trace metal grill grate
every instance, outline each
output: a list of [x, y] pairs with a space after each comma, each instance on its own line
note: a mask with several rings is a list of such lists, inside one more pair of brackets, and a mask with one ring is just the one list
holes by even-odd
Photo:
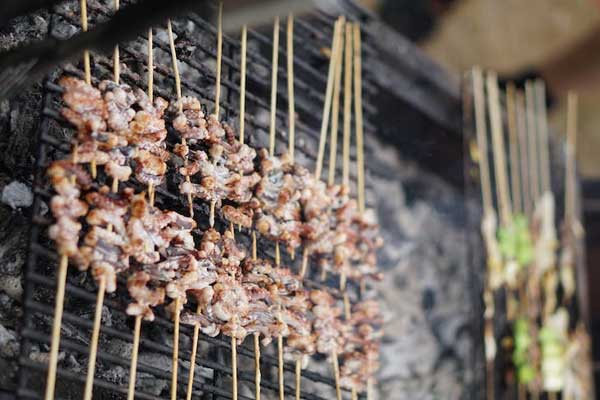
[[[35, 399], [42, 398], [53, 311], [56, 269], [59, 257], [46, 234], [46, 228], [52, 221], [46, 208], [52, 192], [43, 173], [51, 161], [63, 157], [70, 149], [69, 140], [72, 130], [59, 114], [61, 88], [54, 83], [63, 74], [82, 75], [78, 68], [67, 65], [52, 74], [44, 84], [38, 131], [38, 150], [35, 174], [35, 191], [25, 293], [25, 310], [20, 361], [21, 367], [18, 397]], [[296, 20], [295, 45], [295, 72], [298, 162], [312, 168], [315, 159], [325, 83], [327, 60], [320, 50], [329, 46], [334, 16], [319, 12]], [[69, 270], [60, 352], [65, 356], [59, 362], [56, 398], [80, 398], [85, 378], [85, 371], [96, 291], [88, 274]], [[116, 293], [107, 296], [99, 346], [94, 393], [96, 399], [115, 399], [126, 398], [129, 362], [128, 346], [132, 343], [132, 319], [124, 313], [128, 296], [122, 283]], [[211, 110], [215, 78], [212, 64], [216, 55], [216, 29], [196, 14], [173, 22], [178, 56], [181, 67], [183, 92], [197, 97]], [[174, 326], [159, 308], [155, 322], [143, 325], [139, 357], [136, 399], [161, 399], [167, 393], [170, 377], [171, 333]], [[270, 35], [249, 29], [248, 79], [246, 99], [248, 143], [259, 148], [267, 144], [270, 79]], [[201, 335], [194, 385], [194, 398], [211, 399], [231, 398], [230, 340], [223, 337], [212, 338]], [[237, 39], [224, 35], [222, 102], [223, 118], [233, 125], [237, 125], [239, 64], [239, 45]], [[122, 81], [133, 86], [145, 88], [145, 38], [141, 37], [132, 42], [121, 44]], [[302, 374], [302, 399], [332, 399], [334, 384], [332, 373], [326, 363], [318, 361]], [[155, 94], [168, 99], [175, 98], [167, 41], [159, 34], [163, 29], [157, 28], [155, 36]], [[374, 39], [366, 36], [363, 41], [365, 135], [374, 134], [375, 107], [371, 104], [378, 91], [369, 71], [369, 58], [376, 54], [368, 45]], [[69, 2], [51, 13], [50, 36], [63, 36], [78, 29], [77, 3]], [[254, 387], [253, 350], [246, 344], [238, 348], [240, 399], [247, 399]], [[270, 347], [261, 358], [263, 398], [274, 397], [277, 391], [277, 358]], [[180, 396], [186, 386], [193, 327], [180, 325], [179, 380]], [[287, 119], [286, 70], [280, 66], [277, 119], [278, 145], [283, 149]], [[156, 204], [185, 213], [186, 207], [173, 181], [157, 189]], [[92, 77], [98, 80], [111, 79], [112, 60], [101, 55], [93, 54]], [[97, 1], [89, 1], [90, 24], [110, 17], [111, 10]], [[308, 287], [328, 287], [338, 297], [336, 277], [320, 282], [313, 272], [305, 282]], [[195, 210], [200, 228], [207, 228], [208, 205], [195, 202]], [[258, 241], [264, 256], [273, 257], [274, 245], [266, 241]], [[294, 364], [285, 363], [286, 382], [293, 382]], [[355, 301], [361, 295], [355, 285], [349, 285], [350, 298]], [[286, 394], [293, 395], [296, 388], [286, 384]], [[248, 243], [248, 238], [240, 233], [237, 240]], [[282, 261], [290, 266], [295, 263], [287, 256]], [[366, 16], [357, 14], [347, 16], [358, 20]], [[175, 143], [175, 136], [170, 134], [170, 147]], [[217, 228], [224, 228], [222, 221], [217, 221]], [[366, 174], [383, 173], [374, 169]], [[97, 182], [104, 183], [101, 174]]]

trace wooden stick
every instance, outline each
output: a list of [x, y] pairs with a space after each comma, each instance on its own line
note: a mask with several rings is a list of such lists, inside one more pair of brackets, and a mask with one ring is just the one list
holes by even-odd
[[139, 346], [141, 327], [141, 322], [142, 316], [138, 315], [135, 319], [132, 353], [130, 367], [129, 382], [128, 387], [127, 400], [134, 400], [137, 370], [137, 366]]
[[154, 70], [153, 57], [153, 33], [152, 28], [149, 28], [148, 33], [147, 45], [148, 59], [148, 64], [147, 68], [148, 68], [147, 74], [148, 86], [147, 90], [149, 99], [152, 104], [153, 101], [153, 86], [154, 78], [153, 80], [154, 73], [153, 75]]
[[526, 101], [527, 125], [528, 148], [529, 152], [530, 190], [531, 202], [535, 206], [539, 197], [539, 166], [537, 152], [536, 134], [537, 130], [536, 128], [535, 107], [535, 95], [533, 90], [533, 86], [531, 82], [526, 82], [525, 89]]
[[[283, 338], [280, 333], [277, 338], [278, 362], [278, 373], [279, 395], [279, 399], [284, 400], [285, 398], [284, 384], [283, 355]], [[279, 318], [281, 321], [281, 317], [279, 314]]]
[[346, 23], [345, 42], [345, 50], [344, 54], [345, 58], [344, 65], [344, 102], [343, 137], [343, 153], [342, 157], [343, 161], [342, 168], [342, 184], [349, 187], [349, 175], [350, 165], [349, 167], [351, 140], [351, 112], [352, 92], [352, 70], [353, 66], [352, 59], [352, 43], [353, 36], [352, 27], [352, 23]]
[[[171, 20], [169, 19], [167, 22], [167, 29], [170, 49], [175, 82], [175, 86], [177, 99], [178, 103], [178, 109], [179, 113], [183, 113], [183, 102], [181, 101], [182, 93], [181, 86], [181, 82], [179, 70], [177, 57], [172, 28]], [[189, 211], [190, 216], [193, 217], [194, 214], [193, 209], [193, 205], [192, 194], [188, 192], [187, 196]], [[186, 140], [183, 136], [181, 140], [183, 145], [187, 145]], [[187, 174], [185, 178], [186, 182], [190, 182], [190, 178]], [[184, 166], [187, 165], [187, 157], [184, 157]]]
[[172, 66], [174, 74], [176, 94], [177, 100], [179, 103], [179, 110], [180, 114], [183, 110], [181, 100], [182, 95], [181, 88], [181, 82], [176, 51], [172, 29], [171, 19], [167, 20], [167, 29], [170, 49], [172, 62]]
[[84, 394], [83, 399], [88, 400], [92, 398], [93, 385], [95, 372], [98, 344], [101, 322], [103, 303], [106, 287], [106, 278], [104, 275], [100, 275], [98, 283], [98, 292], [96, 302], [94, 321], [90, 343], [90, 349]]
[[[101, 319], [106, 282], [106, 276], [100, 275], [99, 290], [98, 294], [95, 314], [94, 327], [91, 340], [90, 341], [90, 350], [88, 370], [84, 395], [89, 395], [89, 397], [85, 397], [86, 400], [91, 400], [92, 396], [94, 378], [97, 352]], [[118, 179], [113, 180], [112, 190], [113, 194], [118, 192]], [[109, 232], [112, 232], [113, 228], [112, 224], [109, 224], [107, 228]], [[88, 387], [88, 382], [89, 384], [89, 390]]]
[[373, 400], [374, 396], [374, 382], [372, 377], [369, 377], [367, 380], [367, 400]]
[[216, 115], [217, 119], [219, 119], [220, 106], [221, 82], [222, 54], [222, 27], [223, 3], [219, 2], [218, 14], [217, 33], [217, 43], [216, 76], [215, 99], [215, 110], [214, 114]]
[[295, 140], [295, 110], [294, 87], [294, 64], [293, 29], [294, 18], [292, 14], [289, 14], [287, 20], [287, 33], [286, 37], [287, 41], [287, 74], [288, 96], [288, 137], [289, 141], [288, 148], [288, 153], [292, 164], [294, 162]]
[[[116, 44], [114, 49], [113, 58], [113, 71], [114, 79], [115, 83], [119, 84], [120, 82], [120, 61], [119, 48], [118, 44]], [[118, 0], [114, 0], [114, 5], [115, 11], [118, 11], [120, 7], [120, 1]]]
[[489, 167], [488, 152], [486, 115], [483, 74], [479, 67], [474, 67], [472, 71], [474, 104], [475, 108], [475, 118], [476, 130], [479, 158], [479, 168], [481, 184], [482, 198], [484, 212], [488, 212], [493, 211], [493, 205], [491, 185], [491, 177]]
[[68, 262], [68, 258], [66, 255], [62, 255], [60, 260], [57, 277], [57, 288], [55, 302], [55, 307], [52, 330], [52, 337], [48, 363], [47, 380], [45, 392], [45, 400], [54, 400], [55, 396], [54, 396], [56, 376], [58, 353], [60, 342], [62, 318], [64, 306], [64, 300]]
[[[198, 341], [199, 337], [200, 325], [195, 323], [194, 328], [192, 342], [192, 350], [190, 360], [190, 367], [188, 377], [188, 382], [186, 394], [186, 400], [191, 400], [192, 396], [194, 376], [195, 372], [195, 366], [197, 358]], [[198, 305], [196, 313], [200, 315], [202, 310], [200, 305]]]
[[296, 387], [295, 394], [295, 398], [296, 400], [300, 400], [301, 392], [301, 372], [302, 368], [300, 359], [296, 359], [295, 372], [295, 383]]
[[523, 204], [523, 211], [526, 216], [531, 216], [532, 210], [532, 202], [529, 181], [530, 176], [529, 172], [527, 129], [527, 120], [524, 93], [518, 92], [516, 95], [516, 110], [518, 126], [519, 156], [520, 159], [521, 179], [522, 184], [521, 189]]
[[519, 162], [518, 135], [518, 128], [516, 104], [516, 90], [514, 84], [509, 83], [506, 90], [506, 103], [508, 118], [509, 147], [510, 157], [510, 172], [511, 182], [512, 206], [515, 213], [520, 214], [523, 210], [521, 194], [521, 185], [520, 176], [521, 174]]
[[[91, 84], [91, 75], [90, 56], [89, 52], [86, 48], [83, 55], [84, 67], [84, 77], [85, 81], [88, 85]], [[81, 9], [80, 17], [82, 29], [83, 32], [87, 32], [88, 28], [87, 4], [87, 0], [80, 0], [80, 11]]]
[[240, 143], [244, 144], [245, 118], [245, 106], [246, 84], [246, 63], [247, 41], [247, 27], [245, 24], [242, 28], [241, 41], [241, 57], [240, 90], [240, 104], [239, 139]]
[[279, 267], [280, 265], [280, 248], [279, 243], [277, 240], [275, 247], [275, 257], [276, 267]]
[[509, 225], [512, 218], [512, 209], [510, 199], [510, 191], [507, 174], [505, 156], [504, 138], [498, 88], [497, 76], [494, 72], [488, 73], [486, 81], [488, 93], [488, 106], [490, 110], [490, 115], [493, 145], [492, 148], [494, 156], [494, 166], [498, 195], [497, 193], [500, 215], [503, 226]]
[[232, 370], [232, 400], [238, 400], [238, 393], [237, 370], [237, 340], [233, 335], [231, 338], [231, 348]]
[[179, 339], [180, 312], [180, 299], [178, 296], [175, 300], [174, 328], [173, 343], [172, 366], [171, 384], [170, 397], [171, 400], [177, 400], [178, 368]]
[[269, 152], [270, 156], [274, 156], [275, 148], [276, 117], [277, 101], [277, 85], [279, 42], [279, 17], [277, 16], [274, 21], [273, 34], [272, 66], [271, 75], [271, 93], [270, 116], [269, 139]]
[[317, 179], [320, 179], [325, 149], [325, 145], [331, 108], [334, 74], [337, 57], [335, 56], [337, 52], [339, 37], [338, 33], [340, 28], [340, 23], [341, 19], [339, 19], [335, 22], [332, 40], [332, 49], [330, 59], [323, 112], [317, 158], [316, 162], [315, 175]]
[[308, 249], [309, 248], [305, 247], [303, 249], [303, 255], [301, 264], [300, 277], [300, 278], [304, 278], [305, 275], [308, 267]]
[[260, 342], [258, 333], [254, 333], [254, 341], [255, 363], [255, 399], [260, 400], [261, 396], [261, 383], [260, 360]]
[[565, 219], [568, 224], [572, 224], [575, 219], [575, 193], [576, 189], [575, 185], [576, 177], [576, 163], [577, 141], [578, 125], [577, 121], [578, 107], [578, 98], [577, 94], [573, 92], [569, 92], [568, 96], [567, 121], [566, 154], [565, 190]]
[[335, 59], [335, 67], [333, 93], [331, 118], [330, 145], [328, 180], [328, 185], [333, 185], [335, 180], [335, 172], [337, 156], [337, 141], [339, 126], [339, 101], [342, 65], [343, 47], [344, 18], [343, 18], [337, 33], [339, 37], [338, 40], [338, 44], [336, 53], [332, 55]]
[[357, 166], [358, 170], [357, 178], [358, 192], [358, 206], [361, 213], [365, 211], [365, 189], [364, 168], [363, 121], [362, 98], [362, 61], [360, 24], [358, 22], [354, 24], [354, 39], [353, 43], [354, 47], [354, 92], [356, 123]]
[[[89, 85], [91, 85], [91, 72], [90, 53], [86, 48], [83, 53], [84, 71], [84, 76], [85, 82]], [[80, 0], [80, 21], [83, 33], [88, 31], [87, 1], [88, 0]], [[95, 158], [91, 158], [90, 167], [92, 178], [96, 179], [97, 173], [97, 164]], [[95, 146], [95, 138], [93, 141]]]
[[546, 192], [551, 191], [551, 171], [549, 149], [549, 139], [548, 122], [546, 102], [546, 91], [544, 81], [538, 78], [534, 83], [534, 87], [536, 102], [538, 136], [540, 152], [540, 166], [541, 192]]
[[354, 400], [358, 400], [357, 389], [354, 387], [352, 387], [351, 392], [351, 399]]
[[[255, 331], [254, 336], [254, 341], [255, 363], [255, 399], [260, 400], [261, 390], [260, 354], [260, 346], [259, 333]], [[256, 233], [254, 230], [252, 233], [252, 247], [251, 252], [252, 256], [252, 260], [257, 260], [257, 246]]]
[[335, 382], [336, 398], [338, 400], [342, 400], [342, 396], [340, 384], [340, 377], [339, 364], [337, 352], [333, 351], [331, 357], [332, 355], [332, 361], [333, 365]]

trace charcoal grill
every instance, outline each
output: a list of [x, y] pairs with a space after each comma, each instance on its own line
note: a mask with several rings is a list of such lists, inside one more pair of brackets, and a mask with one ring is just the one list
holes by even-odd
[[[30, 399], [42, 398], [46, 374], [45, 354], [50, 344], [50, 333], [54, 309], [55, 273], [59, 257], [46, 234], [47, 227], [52, 223], [47, 207], [51, 193], [44, 171], [51, 161], [63, 157], [70, 149], [69, 138], [73, 131], [59, 113], [61, 89], [56, 83], [57, 78], [65, 74], [82, 77], [81, 68], [68, 64], [53, 71], [44, 81], [39, 123], [37, 130], [38, 151], [34, 175], [34, 200], [25, 292], [25, 311], [23, 320], [18, 397]], [[321, 50], [329, 46], [335, 16], [319, 11], [297, 19], [295, 34], [295, 76], [297, 123], [297, 151], [299, 163], [309, 166], [314, 165], [326, 77], [327, 59]], [[86, 341], [92, 328], [92, 317], [96, 296], [95, 286], [88, 275], [69, 270], [66, 297], [57, 385], [56, 399], [80, 398], [83, 387], [88, 350]], [[128, 297], [122, 283], [119, 290], [105, 299], [106, 314], [101, 328], [94, 393], [96, 399], [124, 399], [127, 392], [127, 372], [130, 361], [127, 346], [132, 343], [133, 320], [124, 313]], [[196, 96], [211, 110], [216, 74], [212, 65], [216, 55], [216, 30], [213, 24], [196, 13], [173, 21], [178, 57], [181, 67], [183, 92]], [[249, 46], [246, 103], [246, 120], [248, 143], [255, 146], [265, 146], [267, 142], [270, 81], [270, 34], [251, 29], [248, 33]], [[168, 385], [160, 386], [161, 381], [168, 382], [170, 378], [171, 333], [174, 325], [159, 308], [155, 322], [143, 325], [139, 356], [136, 399], [161, 399], [167, 393]], [[223, 337], [211, 338], [201, 334], [194, 386], [194, 398], [211, 399], [231, 398], [230, 340]], [[239, 43], [238, 38], [225, 35], [223, 43], [222, 102], [223, 118], [235, 126], [238, 117]], [[135, 40], [120, 44], [123, 82], [141, 88], [146, 86], [144, 68], [147, 57], [139, 52], [147, 43], [141, 35]], [[175, 97], [167, 40], [159, 34], [163, 29], [157, 26], [154, 39], [155, 94], [170, 99]], [[302, 373], [302, 398], [314, 400], [332, 398], [335, 384], [329, 366], [322, 361]], [[376, 39], [365, 35], [363, 86], [366, 135], [374, 135], [376, 113], [375, 100], [378, 89], [368, 66], [375, 53], [369, 43]], [[50, 10], [49, 37], [62, 37], [79, 29], [78, 5], [68, 2]], [[240, 399], [250, 398], [243, 387], [254, 388], [253, 350], [245, 344], [238, 348]], [[182, 325], [180, 329], [179, 376], [180, 397], [185, 393], [193, 327]], [[268, 398], [277, 392], [277, 358], [265, 348], [261, 363], [263, 397]], [[280, 66], [279, 76], [277, 121], [278, 147], [284, 145], [287, 119], [286, 70]], [[174, 182], [168, 182], [166, 186], [156, 189], [156, 203], [185, 214], [187, 205], [183, 202]], [[92, 75], [95, 82], [112, 78], [112, 59], [101, 54], [92, 54]], [[88, 1], [90, 26], [111, 16], [112, 10], [96, 1]], [[341, 295], [333, 288], [339, 286], [335, 276], [322, 283], [313, 273], [307, 280], [308, 287], [329, 286], [335, 295]], [[208, 205], [195, 202], [195, 212], [201, 229], [208, 227]], [[342, 11], [350, 19], [363, 20], [369, 16], [348, 2]], [[261, 240], [258, 247], [265, 257], [273, 257], [274, 245]], [[293, 382], [294, 364], [285, 362], [286, 382]], [[349, 286], [351, 300], [355, 301], [362, 295], [355, 284]], [[295, 387], [286, 384], [285, 395], [294, 395]], [[175, 135], [169, 135], [168, 146], [176, 144]], [[248, 236], [237, 235], [239, 241], [248, 243]], [[287, 256], [282, 260], [290, 265], [295, 263]], [[216, 228], [226, 227], [223, 221], [217, 221]], [[366, 174], [383, 173], [374, 168]], [[97, 182], [105, 183], [101, 173]], [[364, 149], [368, 159], [370, 150]]]

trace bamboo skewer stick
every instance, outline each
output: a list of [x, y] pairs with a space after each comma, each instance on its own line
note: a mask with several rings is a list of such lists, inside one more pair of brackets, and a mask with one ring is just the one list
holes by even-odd
[[61, 328], [64, 305], [64, 300], [68, 262], [68, 257], [62, 254], [57, 275], [57, 289], [56, 293], [54, 317], [53, 321], [51, 346], [49, 356], [47, 378], [45, 393], [45, 400], [53, 400], [55, 387], [57, 363], [60, 340]]
[[510, 190], [508, 180], [506, 167], [504, 138], [502, 124], [502, 117], [500, 107], [497, 77], [494, 73], [488, 73], [486, 82], [488, 93], [488, 104], [490, 111], [490, 115], [493, 145], [492, 148], [494, 156], [494, 167], [498, 192], [498, 198], [499, 208], [502, 225], [508, 226], [512, 219], [512, 210], [510, 198]]
[[535, 95], [533, 90], [533, 86], [531, 82], [527, 82], [525, 88], [527, 120], [527, 126], [528, 148], [529, 155], [528, 156], [530, 176], [530, 195], [532, 203], [532, 213], [534, 210], [540, 194], [539, 187], [539, 165], [537, 152], [536, 133], [535, 102]]
[[279, 17], [275, 17], [273, 31], [273, 42], [272, 59], [271, 82], [270, 122], [269, 131], [269, 153], [271, 157], [274, 156], [275, 148], [276, 117], [277, 101], [277, 84], [278, 64], [279, 42]]
[[[91, 83], [91, 70], [90, 55], [89, 50], [85, 49], [83, 53], [84, 71], [84, 77], [85, 81], [89, 86]], [[88, 30], [87, 0], [80, 0], [80, 21], [82, 29], [82, 32], [87, 32]], [[91, 159], [90, 166], [92, 178], [96, 179], [97, 173], [97, 167], [95, 158]]]
[[171, 400], [176, 400], [177, 398], [178, 367], [179, 339], [180, 312], [181, 305], [179, 296], [175, 300], [174, 328], [173, 341], [172, 366], [170, 397]]
[[354, 39], [353, 43], [354, 47], [354, 98], [356, 122], [357, 167], [358, 171], [357, 175], [358, 195], [358, 202], [359, 210], [362, 214], [365, 210], [365, 192], [363, 140], [363, 121], [362, 98], [362, 65], [361, 38], [360, 23], [354, 23]]
[[[199, 324], [196, 324], [193, 331], [192, 346], [190, 361], [190, 365], [188, 377], [188, 381], [186, 395], [186, 400], [191, 400], [192, 396], [194, 376], [195, 372], [195, 366], [197, 357], [197, 353], [199, 336]], [[200, 305], [198, 305], [196, 313], [200, 314], [202, 310]]]
[[538, 136], [540, 152], [540, 181], [542, 193], [551, 191], [550, 159], [549, 150], [549, 139], [548, 122], [546, 102], [546, 92], [544, 83], [540, 78], [534, 82], [534, 87], [536, 102]]
[[255, 332], [254, 337], [254, 341], [255, 363], [255, 399], [260, 400], [261, 396], [261, 382], [260, 359], [260, 345], [259, 334]]
[[246, 63], [247, 41], [247, 27], [245, 24], [242, 28], [241, 41], [241, 63], [240, 86], [240, 102], [239, 139], [240, 143], [244, 145], [245, 117], [245, 106], [246, 84]]
[[[220, 102], [221, 84], [222, 56], [222, 47], [223, 33], [222, 24], [223, 4], [224, 3], [220, 2], [218, 11], [217, 32], [217, 43], [216, 76], [215, 99], [215, 112], [214, 114], [217, 119], [219, 119]], [[210, 202], [209, 223], [211, 229], [214, 225], [215, 217], [215, 212], [216, 200]], [[185, 177], [188, 179], [190, 177]]]
[[318, 152], [316, 163], [315, 174], [316, 178], [320, 179], [322, 170], [322, 166], [325, 150], [325, 145], [331, 108], [334, 74], [335, 73], [336, 55], [339, 45], [339, 37], [338, 33], [340, 28], [340, 18], [335, 22], [332, 43], [332, 49], [330, 59], [328, 74], [322, 119]]
[[[260, 346], [259, 333], [255, 332], [253, 336], [254, 340], [255, 366], [255, 399], [260, 400], [261, 394], [261, 383], [260, 360]], [[251, 252], [253, 261], [257, 259], [257, 246], [256, 233], [254, 230], [252, 233], [252, 248]]]
[[342, 67], [343, 45], [344, 20], [343, 18], [337, 33], [338, 37], [338, 47], [336, 53], [331, 55], [335, 58], [335, 66], [333, 92], [332, 107], [331, 117], [330, 148], [328, 179], [328, 185], [334, 185], [337, 154], [337, 143], [339, 119], [339, 104], [340, 88]]
[[350, 141], [351, 129], [352, 75], [352, 70], [353, 66], [352, 61], [352, 46], [353, 40], [352, 24], [348, 23], [346, 26], [345, 37], [345, 51], [344, 55], [345, 59], [344, 64], [344, 102], [343, 137], [343, 152], [342, 157], [343, 161], [342, 170], [342, 182], [345, 186], [349, 186], [349, 175], [350, 165], [349, 167], [351, 140]]
[[215, 114], [218, 120], [219, 119], [220, 105], [221, 83], [222, 56], [222, 27], [223, 3], [219, 2], [217, 25], [217, 46], [216, 75], [215, 98]]
[[510, 157], [510, 172], [511, 182], [512, 204], [513, 211], [517, 214], [521, 214], [523, 210], [521, 192], [521, 185], [520, 176], [521, 174], [519, 162], [518, 135], [518, 126], [516, 104], [516, 90], [514, 84], [510, 83], [507, 87], [506, 92], [506, 99], [508, 118], [509, 147]]
[[332, 361], [333, 365], [335, 382], [336, 398], [338, 400], [342, 400], [342, 395], [340, 383], [340, 378], [339, 363], [338, 356], [337, 352], [334, 351], [332, 354]]
[[[331, 105], [333, 94], [333, 84], [336, 67], [336, 63], [338, 59], [337, 54], [339, 47], [339, 32], [341, 28], [341, 18], [338, 18], [334, 24], [334, 28], [332, 38], [332, 49], [330, 59], [329, 69], [326, 87], [326, 91], [324, 103], [323, 118], [321, 127], [321, 131], [318, 148], [318, 153], [315, 171], [315, 175], [317, 179], [320, 179], [327, 136], [327, 132], [329, 120]], [[308, 250], [305, 246], [303, 250], [303, 256], [301, 265], [300, 276], [302, 279], [305, 275], [308, 267]], [[321, 280], [324, 280], [326, 271], [323, 268], [321, 276]]]
[[104, 297], [106, 288], [106, 278], [104, 275], [100, 275], [98, 286], [98, 290], [92, 335], [90, 342], [90, 352], [89, 356], [85, 387], [84, 390], [84, 400], [88, 400], [92, 399], [93, 386], [96, 362], [96, 359], [98, 344]]
[[[167, 30], [172, 62], [173, 71], [174, 75], [175, 83], [176, 94], [178, 103], [178, 109], [179, 113], [183, 113], [182, 95], [181, 86], [181, 82], [178, 63], [172, 28], [171, 20], [169, 19], [167, 22]], [[194, 214], [193, 209], [193, 202], [191, 193], [188, 193], [187, 196], [189, 211], [190, 216], [193, 217]], [[182, 136], [181, 142], [183, 145], [187, 145], [186, 139]], [[185, 176], [186, 182], [190, 182], [189, 174]], [[184, 157], [184, 166], [187, 165], [187, 157]]]
[[566, 161], [565, 184], [565, 220], [568, 225], [573, 224], [576, 218], [574, 211], [575, 209], [575, 193], [576, 189], [575, 185], [576, 169], [577, 134], [577, 118], [578, 98], [575, 93], [571, 92], [568, 95], [567, 127], [566, 148]]
[[294, 55], [293, 38], [294, 18], [292, 14], [289, 14], [287, 20], [287, 33], [286, 37], [287, 41], [287, 75], [288, 97], [288, 131], [289, 138], [288, 151], [291, 163], [294, 163], [295, 125], [295, 111], [294, 88]]
[[[172, 360], [171, 392], [170, 392], [171, 400], [176, 400], [177, 396], [178, 374], [179, 333], [181, 306], [181, 300], [178, 296], [175, 300], [174, 323], [173, 349]], [[170, 18], [167, 22], [167, 30], [171, 55], [175, 84], [176, 94], [178, 102], [179, 113], [183, 113], [181, 82], [176, 51], [173, 34], [171, 21]], [[190, 217], [194, 217], [192, 197], [190, 192], [187, 197]], [[186, 139], [182, 137], [182, 144], [186, 145]], [[187, 165], [187, 158], [184, 158], [184, 165]], [[186, 182], [190, 180], [189, 176], [186, 176]]]
[[[278, 362], [278, 376], [279, 400], [285, 400], [284, 382], [283, 357], [283, 338], [280, 333], [277, 338]], [[281, 317], [279, 314], [279, 318], [281, 321]]]
[[520, 92], [516, 94], [516, 105], [517, 129], [520, 164], [521, 176], [521, 190], [523, 205], [522, 209], [525, 215], [529, 217], [531, 216], [532, 208], [532, 202], [530, 194], [530, 189], [529, 180], [530, 174], [528, 173], [529, 169], [528, 152], [527, 127], [527, 119], [525, 107], [525, 99], [523, 93]]
[[[89, 50], [85, 49], [83, 54], [84, 68], [84, 77], [85, 81], [88, 85], [91, 84], [91, 72], [90, 55]], [[88, 29], [87, 2], [88, 0], [80, 0], [80, 15], [82, 30], [85, 33]]]
[[135, 319], [134, 332], [132, 352], [130, 368], [129, 380], [127, 398], [129, 400], [134, 400], [137, 370], [137, 366], [139, 346], [140, 337], [141, 329], [141, 317], [139, 314]]
[[295, 369], [295, 382], [296, 386], [295, 397], [296, 400], [300, 400], [301, 392], [301, 373], [302, 367], [300, 358], [296, 360]]
[[[116, 44], [114, 49], [113, 58], [113, 71], [115, 83], [119, 84], [120, 82], [120, 63], [119, 48], [118, 44]], [[120, 0], [114, 0], [114, 5], [115, 11], [118, 11], [120, 7]]]
[[148, 66], [147, 77], [148, 85], [147, 89], [148, 95], [150, 102], [153, 102], [153, 86], [154, 78], [153, 47], [153, 33], [152, 28], [149, 28], [148, 33], [147, 43], [148, 61]]
[[231, 338], [231, 349], [232, 371], [232, 400], [238, 400], [238, 393], [237, 370], [237, 340], [234, 335]]

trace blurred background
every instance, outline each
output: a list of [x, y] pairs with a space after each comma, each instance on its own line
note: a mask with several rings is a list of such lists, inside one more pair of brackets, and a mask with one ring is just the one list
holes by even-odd
[[578, 163], [583, 185], [583, 206], [587, 243], [587, 256], [591, 321], [594, 344], [594, 371], [597, 383], [600, 376], [600, 293], [596, 289], [600, 284], [600, 273], [597, 267], [600, 259], [600, 0], [364, 0], [365, 4], [378, 13], [394, 28], [413, 40], [432, 58], [458, 75], [476, 65], [495, 70], [505, 79], [519, 82], [530, 77], [543, 77], [548, 84], [551, 122], [555, 134], [564, 135], [566, 124], [566, 94], [568, 90], [576, 90], [580, 97], [578, 143]]

